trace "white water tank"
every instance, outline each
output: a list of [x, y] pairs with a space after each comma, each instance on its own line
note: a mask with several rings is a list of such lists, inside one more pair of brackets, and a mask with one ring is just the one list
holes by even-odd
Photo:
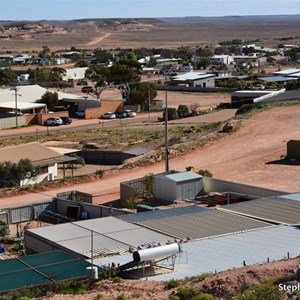
[[89, 266], [91, 267], [87, 267], [86, 270], [86, 277], [89, 279], [98, 279], [98, 267], [94, 266]]
[[181, 252], [181, 248], [179, 244], [175, 243], [173, 244], [165, 245], [163, 246], [146, 249], [133, 252], [133, 258], [134, 262], [149, 261], [158, 259], [166, 257], [177, 254]]

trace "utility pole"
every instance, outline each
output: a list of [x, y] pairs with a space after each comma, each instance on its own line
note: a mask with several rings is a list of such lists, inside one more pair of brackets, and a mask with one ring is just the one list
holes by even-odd
[[167, 81], [166, 70], [165, 72], [165, 171], [168, 172], [169, 170], [169, 152], [168, 135], [168, 104], [167, 87]]
[[150, 114], [151, 108], [151, 98], [150, 89], [148, 92], [148, 99], [149, 113], [149, 124], [151, 122], [151, 118]]

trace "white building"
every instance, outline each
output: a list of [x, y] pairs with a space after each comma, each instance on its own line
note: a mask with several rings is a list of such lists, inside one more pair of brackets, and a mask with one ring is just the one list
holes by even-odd
[[0, 148], [0, 162], [2, 163], [8, 161], [14, 163], [18, 163], [22, 159], [30, 159], [34, 166], [39, 166], [41, 171], [38, 176], [22, 180], [20, 183], [21, 186], [38, 183], [44, 181], [51, 181], [56, 179], [58, 171], [58, 163], [63, 163], [74, 160], [73, 159], [63, 155], [56, 151], [38, 143], [30, 143], [14, 146]]
[[228, 65], [233, 63], [234, 61], [233, 57], [229, 55], [213, 55], [215, 56], [211, 57], [211, 63], [214, 64], [223, 64]]

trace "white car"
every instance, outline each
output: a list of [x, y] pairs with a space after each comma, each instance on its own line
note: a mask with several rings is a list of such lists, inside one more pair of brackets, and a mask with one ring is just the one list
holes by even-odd
[[54, 118], [48, 118], [48, 119], [44, 121], [44, 125], [47, 126], [58, 126], [63, 124], [63, 122], [61, 118], [57, 117], [52, 117]]
[[132, 117], [136, 116], [136, 112], [135, 112], [131, 110], [125, 110], [124, 112], [126, 113], [128, 117]]
[[101, 116], [102, 119], [112, 119], [116, 118], [116, 115], [112, 112], [107, 112], [102, 115]]

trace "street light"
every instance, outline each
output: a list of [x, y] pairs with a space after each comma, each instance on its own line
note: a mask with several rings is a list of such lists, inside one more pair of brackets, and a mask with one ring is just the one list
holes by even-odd
[[9, 90], [11, 90], [15, 91], [15, 112], [16, 124], [16, 128], [18, 128], [18, 104], [17, 100], [18, 101], [17, 97], [20, 96], [22, 96], [16, 92], [18, 91], [17, 88], [18, 87], [14, 87]]

